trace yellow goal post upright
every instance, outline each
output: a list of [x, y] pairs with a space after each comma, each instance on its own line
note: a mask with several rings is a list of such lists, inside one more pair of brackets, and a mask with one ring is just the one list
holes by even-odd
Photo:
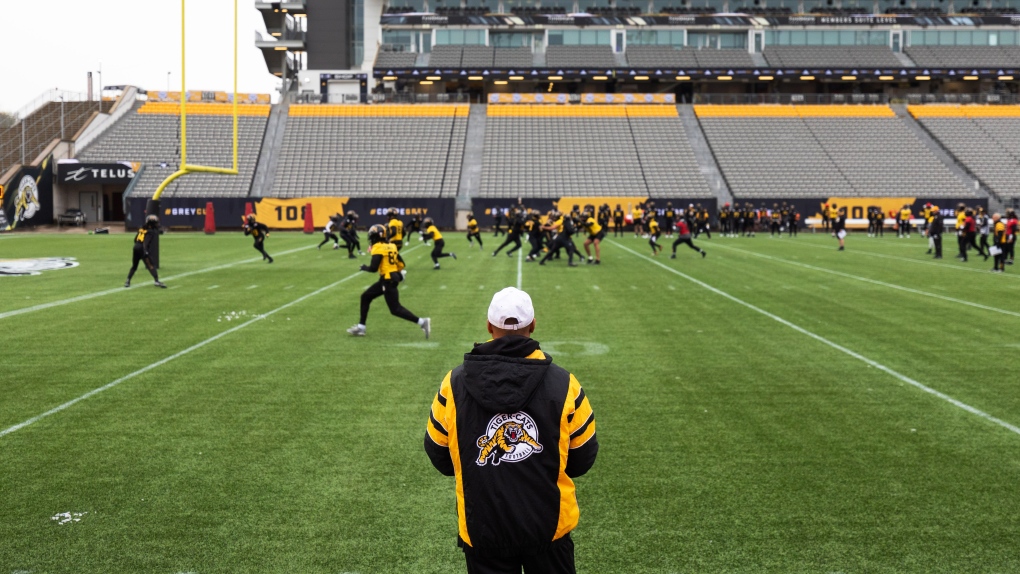
[[160, 197], [168, 185], [177, 179], [187, 174], [194, 173], [209, 173], [225, 175], [239, 175], [238, 152], [238, 93], [237, 89], [238, 75], [238, 0], [234, 0], [234, 15], [233, 22], [234, 32], [232, 112], [233, 118], [232, 147], [232, 168], [188, 164], [187, 159], [187, 121], [186, 108], [187, 104], [186, 71], [186, 29], [185, 16], [186, 0], [181, 0], [181, 86], [180, 115], [181, 161], [178, 170], [165, 179], [157, 188], [153, 196], [148, 202], [146, 208], [146, 215], [159, 215], [160, 209]]

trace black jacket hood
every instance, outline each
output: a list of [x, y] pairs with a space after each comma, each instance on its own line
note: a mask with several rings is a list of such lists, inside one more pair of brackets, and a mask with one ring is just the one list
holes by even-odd
[[527, 359], [529, 355], [540, 349], [539, 343], [531, 338], [517, 336], [505, 336], [476, 346], [464, 358], [464, 370], [467, 392], [485, 409], [499, 413], [514, 413], [527, 404], [540, 383], [544, 380], [546, 373], [553, 360], [548, 355], [543, 359]]

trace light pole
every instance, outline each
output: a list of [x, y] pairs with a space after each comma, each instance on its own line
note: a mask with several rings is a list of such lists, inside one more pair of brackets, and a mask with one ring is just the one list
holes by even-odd
[[170, 81], [171, 73], [169, 70], [167, 73], [167, 86], [166, 90], [169, 94], [170, 88]]

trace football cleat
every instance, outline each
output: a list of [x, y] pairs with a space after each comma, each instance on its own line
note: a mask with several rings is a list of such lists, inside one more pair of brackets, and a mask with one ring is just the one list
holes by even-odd
[[126, 280], [124, 286], [125, 288], [129, 288], [131, 284], [130, 281], [131, 280]]
[[156, 287], [164, 289], [168, 287], [163, 283], [159, 281], [155, 281], [154, 284]]
[[451, 252], [450, 255], [451, 258], [455, 260], [457, 259], [457, 258], [456, 254]]
[[423, 331], [425, 335], [426, 340], [430, 339], [431, 327], [431, 318], [423, 318], [423, 323], [420, 327]]
[[365, 336], [366, 332], [366, 329], [358, 325], [354, 325], [346, 331], [353, 336], [359, 336], [357, 337]]

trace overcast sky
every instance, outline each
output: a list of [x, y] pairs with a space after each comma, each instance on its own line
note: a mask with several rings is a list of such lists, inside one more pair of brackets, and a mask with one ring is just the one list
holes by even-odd
[[[56, 88], [85, 93], [87, 85], [87, 71], [98, 72], [101, 62], [103, 84], [108, 85], [132, 84], [141, 88], [166, 90], [167, 72], [171, 72], [171, 91], [180, 90], [180, 0], [33, 0], [30, 12], [40, 17], [27, 16], [23, 22], [7, 19], [4, 34], [5, 54], [0, 59], [0, 77], [4, 86], [0, 91], [0, 110], [14, 112], [29, 103], [48, 89]], [[230, 91], [232, 87], [233, 21], [233, 0], [187, 0], [187, 87], [195, 90]], [[254, 45], [254, 31], [266, 34], [264, 24], [253, 0], [238, 0], [239, 67], [238, 91], [274, 94], [279, 81], [268, 72], [262, 54]], [[93, 75], [98, 87], [98, 74]]]

